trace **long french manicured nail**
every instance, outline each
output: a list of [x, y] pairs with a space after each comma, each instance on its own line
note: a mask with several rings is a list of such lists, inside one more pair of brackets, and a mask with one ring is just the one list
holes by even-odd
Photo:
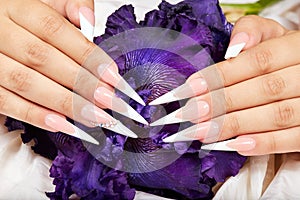
[[210, 108], [207, 102], [203, 101], [198, 101], [194, 99], [190, 101], [185, 105], [185, 106], [181, 108], [181, 111], [177, 113], [176, 118], [178, 118], [182, 119], [186, 121], [191, 121], [196, 120], [207, 115], [209, 113], [210, 109]]
[[239, 137], [226, 144], [229, 148], [235, 149], [237, 151], [249, 151], [254, 149], [256, 145], [256, 141], [252, 138], [248, 137]]
[[79, 8], [79, 12], [90, 24], [90, 25], [94, 26], [95, 24], [95, 18], [94, 11], [88, 7], [81, 7]]
[[132, 119], [144, 124], [148, 125], [148, 122], [138, 113], [130, 106], [124, 101], [120, 98], [116, 97], [113, 92], [109, 91], [107, 88], [103, 87], [98, 87], [100, 88], [97, 88], [94, 94], [94, 98], [100, 103], [108, 108], [121, 114]]
[[246, 45], [249, 40], [250, 39], [248, 34], [244, 32], [240, 32], [235, 35], [230, 42], [230, 43], [227, 50], [224, 58], [227, 59], [235, 57], [239, 54]]
[[58, 115], [54, 114], [48, 114], [45, 118], [45, 124], [51, 128], [56, 130], [67, 134], [74, 137], [87, 141], [91, 143], [99, 145], [99, 142], [92, 137], [88, 134], [82, 130], [78, 128], [69, 122], [64, 118]]
[[115, 122], [116, 120], [107, 113], [99, 108], [93, 105], [89, 104], [84, 106], [81, 111], [81, 115], [87, 120], [94, 123], [101, 124], [110, 124]]
[[156, 121], [151, 123], [150, 126], [156, 126], [170, 124], [178, 123], [195, 120], [205, 116], [209, 113], [210, 109], [208, 104], [204, 101], [197, 101], [196, 99], [192, 99], [183, 107], [161, 118]]
[[101, 78], [106, 82], [113, 86], [129, 97], [133, 99], [137, 102], [144, 106], [145, 106], [145, 102], [143, 100], [133, 89], [118, 73], [113, 70], [114, 67], [112, 65], [108, 64], [102, 64], [98, 66], [98, 73]]
[[79, 16], [81, 32], [88, 40], [92, 42], [94, 37], [94, 28], [95, 20], [94, 13], [90, 8], [86, 7], [81, 7], [79, 10]]
[[132, 131], [124, 125], [119, 121], [117, 121], [117, 123], [113, 126], [109, 127], [105, 127], [105, 128], [120, 134], [133, 138], [138, 138], [138, 136]]
[[167, 143], [172, 142], [189, 141], [198, 140], [202, 140], [206, 138], [217, 137], [217, 136], [219, 133], [219, 128], [218, 124], [212, 121], [208, 122], [206, 122], [198, 124], [195, 125], [183, 130], [164, 139], [162, 140]]
[[165, 94], [160, 97], [149, 103], [149, 105], [157, 105], [167, 103], [184, 99], [199, 95], [207, 91], [208, 86], [205, 80], [201, 78], [196, 78], [198, 79], [194, 79], [189, 82], [187, 82], [173, 90]]
[[199, 95], [205, 92], [208, 88], [207, 84], [205, 80], [201, 78], [196, 78], [198, 79], [194, 79], [184, 84], [175, 91], [174, 96], [179, 98], [182, 99], [183, 99]]

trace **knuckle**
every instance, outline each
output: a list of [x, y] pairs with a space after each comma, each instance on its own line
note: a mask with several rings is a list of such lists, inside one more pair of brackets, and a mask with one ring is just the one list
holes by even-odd
[[271, 62], [273, 58], [272, 57], [272, 53], [270, 49], [263, 49], [263, 47], [258, 47], [254, 49], [251, 49], [250, 52], [250, 59], [252, 62], [252, 66], [254, 66], [259, 74], [265, 74], [271, 71]]
[[229, 91], [225, 89], [225, 98], [224, 96], [226, 111], [228, 112], [232, 111], [234, 108], [233, 100], [232, 96]]
[[33, 104], [29, 104], [26, 108], [25, 106], [23, 113], [23, 118], [22, 116], [23, 120], [21, 120], [28, 123], [32, 123], [34, 119], [33, 116], [34, 110], [35, 108]]
[[226, 66], [230, 66], [231, 64], [231, 60], [225, 60], [227, 61], [220, 62], [215, 64], [218, 76], [218, 78], [220, 78], [222, 82], [223, 86], [225, 86], [229, 85], [230, 81], [226, 76], [226, 68], [230, 68]]
[[266, 147], [267, 149], [265, 150], [269, 153], [273, 153], [277, 152], [277, 148], [278, 144], [277, 146], [277, 141], [275, 137], [275, 134], [269, 134], [269, 135]]
[[30, 66], [34, 66], [38, 67], [43, 65], [46, 63], [47, 59], [49, 56], [50, 48], [45, 45], [40, 44], [36, 43], [31, 44], [27, 45], [25, 52], [25, 54], [28, 60], [28, 62]]
[[13, 70], [9, 75], [9, 76], [11, 83], [12, 88], [18, 92], [25, 92], [29, 90], [31, 86], [31, 77], [29, 72], [27, 72], [20, 70]]
[[228, 130], [230, 134], [237, 135], [239, 135], [241, 129], [239, 120], [236, 114], [232, 113], [228, 116], [228, 118], [226, 124]]
[[277, 75], [268, 75], [264, 77], [263, 76], [262, 81], [264, 95], [272, 99], [277, 98], [284, 92], [286, 88], [286, 84], [284, 80], [281, 76]]
[[279, 128], [286, 127], [290, 126], [294, 122], [295, 118], [294, 113], [294, 109], [289, 103], [285, 102], [281, 102], [274, 104], [274, 125]]
[[52, 37], [58, 34], [63, 27], [64, 25], [64, 20], [59, 17], [52, 15], [48, 15], [42, 19], [41, 26], [45, 36], [48, 37]]
[[94, 44], [88, 41], [86, 41], [86, 46], [84, 50], [83, 51], [82, 55], [80, 57], [79, 62], [80, 64], [84, 64], [87, 59], [95, 49], [97, 47]]
[[72, 110], [73, 104], [73, 95], [67, 94], [60, 100], [59, 105], [59, 110], [63, 113], [64, 113], [68, 116], [73, 116], [73, 108]]

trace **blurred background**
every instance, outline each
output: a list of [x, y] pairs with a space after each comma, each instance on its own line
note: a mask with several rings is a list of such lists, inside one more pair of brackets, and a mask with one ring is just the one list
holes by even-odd
[[277, 21], [287, 28], [294, 30], [300, 30], [300, 0], [219, 0], [223, 10], [225, 13], [228, 20], [233, 23], [237, 20], [242, 16], [252, 14], [256, 14], [268, 18], [272, 19]]

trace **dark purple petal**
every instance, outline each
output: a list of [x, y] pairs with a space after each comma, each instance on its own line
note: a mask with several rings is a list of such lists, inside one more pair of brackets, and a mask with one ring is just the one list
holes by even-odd
[[218, 182], [224, 182], [227, 177], [231, 176], [235, 176], [239, 171], [239, 170], [243, 165], [247, 158], [239, 155], [235, 153], [226, 152], [222, 152], [212, 151], [209, 155], [203, 158], [201, 162], [202, 166], [202, 173], [205, 173], [208, 177], [213, 178]]

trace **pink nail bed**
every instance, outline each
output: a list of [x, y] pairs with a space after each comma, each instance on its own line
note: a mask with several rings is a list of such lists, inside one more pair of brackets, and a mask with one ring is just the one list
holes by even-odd
[[179, 118], [191, 121], [199, 119], [202, 117], [206, 116], [209, 113], [210, 109], [209, 105], [207, 102], [203, 101], [198, 101], [194, 99], [190, 101], [177, 113], [176, 118]]
[[80, 7], [79, 10], [80, 13], [87, 19], [89, 23], [93, 26], [95, 25], [95, 18], [93, 10], [87, 7]]
[[125, 112], [127, 109], [126, 110], [126, 105], [124, 105], [125, 101], [124, 103], [123, 100], [115, 96], [115, 94], [106, 88], [104, 87], [98, 87], [94, 94], [94, 98], [101, 104], [107, 107], [107, 108], [121, 112]]
[[227, 143], [226, 145], [229, 147], [238, 151], [249, 151], [254, 149], [256, 145], [256, 141], [252, 138], [248, 137], [239, 137], [237, 138], [231, 142]]
[[75, 132], [75, 131], [72, 125], [64, 118], [58, 115], [54, 114], [48, 114], [45, 118], [45, 124], [51, 128], [56, 129], [54, 130], [60, 131], [65, 133], [74, 134]]
[[92, 105], [87, 105], [85, 106], [84, 106], [81, 112], [81, 115], [87, 120], [98, 123], [108, 123], [114, 120], [113, 119], [113, 118], [104, 111], [97, 107]]
[[231, 40], [229, 46], [231, 46], [242, 43], [247, 43], [249, 40], [250, 39], [248, 34], [244, 32], [239, 32], [241, 33], [237, 33]]
[[182, 98], [186, 98], [195, 96], [199, 95], [203, 93], [207, 90], [208, 87], [206, 82], [205, 80], [201, 78], [196, 78], [198, 79], [194, 79], [189, 82], [185, 83], [183, 86], [178, 89], [174, 95], [175, 97]]

